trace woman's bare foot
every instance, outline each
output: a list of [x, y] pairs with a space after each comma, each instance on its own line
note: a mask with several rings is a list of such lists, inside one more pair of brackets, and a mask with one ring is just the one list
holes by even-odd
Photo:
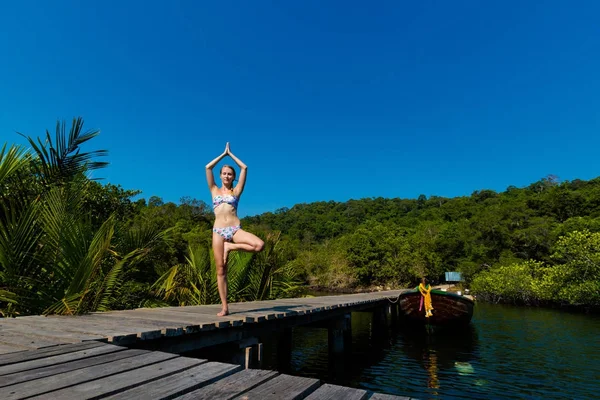
[[224, 265], [228, 265], [227, 264], [228, 255], [231, 250], [230, 246], [232, 245], [228, 242], [225, 242], [224, 245]]
[[224, 316], [229, 315], [229, 313], [228, 309], [223, 309], [222, 311], [217, 314], [217, 316]]

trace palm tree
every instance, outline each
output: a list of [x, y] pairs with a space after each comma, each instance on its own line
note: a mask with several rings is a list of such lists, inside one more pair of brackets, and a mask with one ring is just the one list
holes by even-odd
[[115, 215], [110, 216], [99, 228], [94, 228], [85, 201], [91, 181], [86, 175], [88, 171], [103, 167], [106, 163], [93, 161], [93, 157], [105, 155], [105, 150], [82, 153], [79, 146], [97, 135], [98, 131], [83, 132], [83, 119], [75, 118], [67, 138], [65, 123], [57, 123], [55, 144], [46, 131], [46, 141], [28, 139], [34, 152], [30, 154], [14, 146], [6, 150], [6, 144], [0, 152], [0, 183], [9, 188], [0, 194], [0, 313], [5, 316], [24, 314], [54, 313], [71, 314], [107, 309], [122, 280], [124, 270], [136, 263], [148, 253], [153, 246], [164, 238], [165, 232], [145, 229], [118, 230]]
[[39, 237], [39, 230], [35, 226], [35, 210], [33, 205], [26, 202], [20, 194], [19, 187], [19, 176], [22, 171], [27, 169], [32, 159], [23, 147], [13, 145], [7, 149], [7, 144], [4, 144], [0, 153], [0, 185], [3, 189], [0, 193], [0, 314], [10, 316], [19, 305], [20, 299], [14, 288], [21, 286], [27, 286], [27, 276], [22, 274], [22, 270], [28, 272], [35, 267], [35, 260], [31, 255], [35, 247], [31, 240]]
[[80, 117], [72, 119], [71, 127], [67, 137], [65, 122], [57, 121], [54, 143], [48, 130], [46, 133], [45, 143], [40, 138], [34, 139], [19, 133], [26, 138], [37, 156], [34, 165], [35, 171], [42, 184], [47, 185], [69, 182], [74, 176], [107, 166], [108, 162], [94, 161], [94, 157], [107, 156], [107, 150], [97, 150], [90, 152], [81, 152], [81, 145], [99, 135], [100, 130], [93, 130], [83, 131], [84, 120]]
[[26, 166], [30, 162], [31, 158], [24, 148], [20, 146], [13, 145], [7, 149], [7, 144], [5, 143], [0, 151], [0, 184], [12, 177], [15, 173]]
[[[188, 254], [184, 263], [175, 265], [165, 272], [155, 283], [151, 289], [156, 296], [166, 302], [180, 306], [193, 305], [215, 304], [220, 301], [216, 278], [216, 269], [212, 253], [207, 247], [200, 245], [188, 246]], [[239, 277], [247, 274], [251, 259], [251, 254], [235, 252], [230, 254], [228, 261], [228, 277], [229, 291], [235, 298], [241, 290]]]
[[115, 241], [118, 232], [114, 214], [109, 217], [98, 230], [94, 230], [89, 217], [85, 217], [84, 196], [80, 194], [90, 182], [86, 181], [81, 188], [72, 186], [54, 189], [48, 194], [48, 198], [40, 214], [43, 228], [46, 235], [44, 243], [53, 250], [46, 256], [51, 259], [48, 269], [52, 273], [53, 283], [44, 295], [53, 303], [44, 310], [44, 314], [52, 313], [61, 314], [78, 314], [90, 311], [104, 311], [110, 309], [111, 298], [121, 284], [125, 270], [141, 260], [150, 250], [164, 238], [168, 231], [162, 231], [145, 227], [133, 228], [121, 232], [122, 240]]
[[288, 297], [296, 294], [300, 288], [301, 282], [297, 268], [287, 260], [285, 253], [286, 249], [281, 239], [281, 232], [277, 231], [267, 233], [264, 241], [265, 245], [262, 252], [256, 254], [253, 260], [252, 266], [248, 271], [248, 275], [245, 279], [247, 283], [247, 288], [245, 292], [245, 299], [249, 301]]
[[[231, 301], [247, 301], [262, 300], [280, 297], [287, 297], [296, 293], [300, 283], [296, 269], [284, 258], [284, 250], [280, 240], [280, 232], [267, 234], [265, 241], [265, 247], [261, 253], [255, 254], [240, 252], [231, 252], [228, 258], [228, 290]], [[188, 256], [185, 263], [175, 265], [163, 274], [152, 287], [155, 296], [169, 304], [190, 305], [217, 304], [220, 300], [218, 293], [216, 278], [216, 271], [213, 254], [206, 246], [188, 247]], [[147, 302], [148, 306], [162, 304]]]

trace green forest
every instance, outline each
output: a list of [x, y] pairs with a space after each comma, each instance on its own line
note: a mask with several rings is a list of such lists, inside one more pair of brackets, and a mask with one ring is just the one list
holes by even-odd
[[[442, 283], [445, 271], [459, 271], [479, 301], [548, 306], [567, 306], [587, 310], [600, 308], [600, 179], [564, 181], [549, 175], [523, 188], [509, 187], [503, 192], [483, 189], [466, 196], [451, 198], [421, 195], [417, 199], [373, 198], [303, 204], [241, 219], [244, 227], [264, 239], [266, 248], [258, 254], [231, 253], [229, 263], [230, 301], [260, 300], [304, 295], [309, 288], [331, 291], [355, 291], [413, 287], [425, 276], [433, 283]], [[212, 208], [202, 200], [182, 198], [178, 205], [158, 198], [138, 199], [141, 192], [91, 179], [91, 171], [100, 176], [107, 150], [82, 151], [82, 146], [92, 148], [99, 131], [84, 129], [81, 117], [69, 123], [57, 122], [55, 131], [36, 138], [25, 136], [28, 147], [6, 143], [0, 149], [0, 314], [5, 317], [46, 314], [73, 314], [114, 309], [219, 303], [211, 246]]]

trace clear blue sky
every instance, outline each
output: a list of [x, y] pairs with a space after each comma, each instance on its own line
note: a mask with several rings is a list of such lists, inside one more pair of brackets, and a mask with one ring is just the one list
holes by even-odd
[[240, 215], [253, 215], [300, 203], [373, 197], [462, 196], [483, 189], [504, 190], [510, 185], [522, 187], [553, 173], [563, 180], [590, 179], [600, 175], [600, 30], [598, 1], [295, 1], [39, 1], [3, 2], [0, 8], [0, 143], [25, 143], [16, 131], [39, 137], [58, 120], [82, 115], [88, 128], [99, 128], [102, 134], [84, 149], [108, 149], [110, 166], [94, 175], [125, 188], [143, 190], [142, 197], [158, 196], [177, 203], [183, 195], [210, 202], [203, 167], [231, 142], [232, 151], [249, 166], [248, 184], [240, 205]]

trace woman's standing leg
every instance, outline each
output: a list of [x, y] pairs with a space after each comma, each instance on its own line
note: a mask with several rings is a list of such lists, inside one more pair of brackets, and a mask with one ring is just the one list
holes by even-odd
[[228, 290], [227, 285], [227, 266], [224, 261], [224, 240], [218, 233], [214, 232], [212, 241], [213, 245], [213, 251], [216, 268], [218, 290], [222, 306], [222, 311], [216, 315], [220, 316], [224, 316], [229, 314], [227, 299]]

